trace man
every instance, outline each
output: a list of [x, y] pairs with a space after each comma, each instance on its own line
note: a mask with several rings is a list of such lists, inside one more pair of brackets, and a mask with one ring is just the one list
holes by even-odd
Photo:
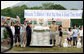
[[27, 36], [27, 41], [26, 45], [27, 47], [30, 46], [31, 40], [31, 36], [32, 30], [30, 25], [32, 24], [30, 23], [29, 23], [26, 28], [27, 35], [26, 38]]
[[74, 48], [77, 44], [77, 42], [78, 30], [76, 28], [76, 24], [73, 28], [73, 46]]
[[20, 45], [20, 30], [19, 21], [17, 21], [15, 27], [15, 47], [17, 45], [16, 42], [17, 44], [17, 40], [18, 38], [19, 47]]
[[[52, 44], [52, 40], [55, 40], [54, 41], [54, 47], [56, 43], [56, 31], [58, 31], [58, 27], [55, 23], [55, 21], [52, 21], [52, 24], [49, 26], [50, 30], [50, 44]], [[53, 38], [54, 38], [55, 39], [53, 39]]]

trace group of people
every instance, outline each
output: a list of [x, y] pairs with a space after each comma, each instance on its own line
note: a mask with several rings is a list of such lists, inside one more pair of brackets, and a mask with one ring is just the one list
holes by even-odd
[[[71, 47], [72, 44], [71, 44], [73, 40], [73, 47], [76, 47], [77, 45], [78, 38], [79, 39], [81, 39], [81, 44], [83, 44], [83, 27], [81, 26], [79, 27], [79, 31], [76, 26], [75, 24], [73, 27], [73, 29], [71, 28], [68, 29], [67, 42], [68, 40], [68, 47]], [[59, 35], [58, 40], [58, 47], [61, 47], [62, 45], [63, 33], [62, 29], [62, 25], [59, 25], [59, 26], [55, 24], [55, 21], [52, 21], [52, 24], [49, 26], [51, 30], [50, 31], [50, 44], [54, 43], [53, 44], [55, 47], [56, 43], [56, 32], [58, 32], [58, 37]]]
[[[17, 41], [19, 44], [19, 46], [24, 47], [26, 47], [30, 45], [31, 41], [31, 33], [32, 35], [31, 23], [28, 23], [27, 25], [27, 21], [24, 21], [24, 24], [21, 24], [18, 20], [15, 25], [12, 21], [11, 24], [10, 28], [13, 34], [13, 42], [14, 44], [12, 45], [17, 46]], [[56, 32], [58, 32], [58, 47], [61, 47], [62, 45], [63, 33], [62, 29], [62, 25], [59, 25], [59, 26], [55, 24], [55, 21], [52, 21], [52, 24], [49, 26], [50, 30], [50, 44], [54, 44], [52, 45], [56, 46]], [[72, 27], [74, 28], [73, 29], [71, 28], [68, 29], [67, 42], [68, 40], [68, 47], [71, 47], [72, 44], [71, 44], [73, 40], [73, 46], [75, 47], [77, 44], [77, 39], [81, 38], [79, 39], [81, 39], [81, 43], [83, 44], [83, 29], [81, 25], [78, 31], [77, 27], [76, 29], [76, 25]], [[8, 26], [7, 23], [4, 23], [4, 26]]]
[[11, 22], [11, 26], [8, 26], [7, 22], [6, 24], [5, 22], [3, 26], [7, 26], [10, 27], [11, 30], [13, 35], [13, 46], [18, 46], [16, 45], [23, 47], [28, 47], [30, 45], [31, 37], [31, 31], [32, 33], [31, 28], [31, 23], [27, 23], [27, 21], [24, 21], [24, 22], [23, 26], [18, 20], [15, 25], [14, 22]]

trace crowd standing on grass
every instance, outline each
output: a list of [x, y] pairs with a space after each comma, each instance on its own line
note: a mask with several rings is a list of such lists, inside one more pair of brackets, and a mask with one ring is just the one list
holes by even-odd
[[[24, 21], [24, 24], [21, 24], [18, 20], [15, 25], [14, 22], [11, 22], [11, 26], [8, 25], [6, 21], [3, 25], [4, 26], [10, 27], [11, 30], [13, 35], [13, 46], [17, 46], [17, 45], [21, 47], [26, 47], [30, 46], [31, 40], [31, 36], [32, 32], [31, 23], [27, 23], [27, 21]], [[79, 31], [76, 26], [75, 24], [73, 27], [74, 28], [69, 28], [68, 31], [67, 39], [68, 43], [68, 47], [72, 47], [70, 46], [76, 47], [77, 45], [77, 41], [80, 37], [82, 45], [83, 45], [83, 27], [81, 26], [79, 27]], [[55, 24], [56, 21], [52, 21], [52, 24], [49, 26], [50, 30], [50, 44], [53, 44], [51, 45], [56, 46], [56, 32], [58, 32], [58, 42], [57, 46], [60, 47], [62, 47], [63, 31], [62, 33], [62, 25], [58, 25], [60, 26], [56, 25], [56, 22]], [[73, 40], [73, 44], [72, 46], [72, 42]]]

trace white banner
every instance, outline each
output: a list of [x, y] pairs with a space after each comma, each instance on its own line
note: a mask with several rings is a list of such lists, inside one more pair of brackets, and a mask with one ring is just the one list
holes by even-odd
[[24, 18], [61, 18], [68, 19], [66, 18], [73, 19], [81, 19], [82, 18], [82, 14], [83, 10], [24, 10]]

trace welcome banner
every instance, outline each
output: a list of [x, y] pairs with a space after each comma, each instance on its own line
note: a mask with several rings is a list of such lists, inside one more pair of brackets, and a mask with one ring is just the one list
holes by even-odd
[[24, 18], [61, 18], [68, 19], [66, 18], [73, 19], [81, 19], [82, 18], [82, 14], [83, 10], [24, 10]]

